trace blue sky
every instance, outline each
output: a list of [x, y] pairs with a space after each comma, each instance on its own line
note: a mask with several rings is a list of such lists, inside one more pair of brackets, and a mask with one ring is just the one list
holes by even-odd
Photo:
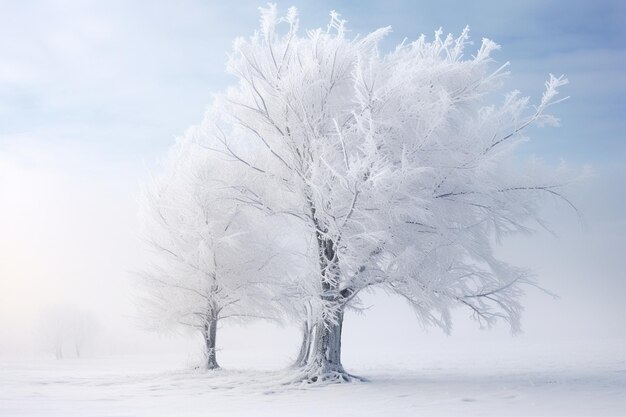
[[[7, 146], [27, 139], [34, 143], [59, 144], [89, 148], [113, 161], [147, 155], [165, 146], [188, 126], [199, 121], [214, 92], [223, 88], [231, 79], [223, 73], [225, 59], [234, 36], [252, 34], [258, 20], [257, 7], [265, 2], [242, 1], [234, 2], [196, 1], [169, 2], [161, 1], [28, 1], [0, 2], [0, 119], [0, 146]], [[510, 86], [534, 97], [539, 95], [548, 72], [566, 73], [572, 82], [565, 92], [573, 98], [555, 111], [564, 121], [562, 129], [536, 133], [550, 139], [530, 148], [539, 153], [597, 166], [607, 163], [616, 164], [626, 149], [623, 138], [626, 126], [623, 115], [626, 104], [626, 59], [624, 51], [626, 8], [620, 1], [535, 1], [513, 2], [483, 1], [464, 2], [442, 1], [321, 1], [278, 4], [284, 9], [293, 3], [300, 9], [304, 28], [324, 26], [330, 9], [341, 11], [355, 35], [388, 24], [394, 29], [386, 45], [391, 46], [406, 37], [412, 39], [423, 33], [430, 34], [440, 26], [455, 34], [468, 24], [477, 43], [483, 37], [492, 38], [504, 47], [495, 57], [502, 62], [512, 61]]]
[[[213, 95], [233, 81], [223, 70], [233, 37], [250, 34], [257, 28], [258, 8], [266, 2], [246, 1], [138, 1], [0, 0], [0, 335], [11, 311], [20, 311], [26, 321], [36, 317], [35, 305], [45, 299], [78, 303], [87, 301], [104, 312], [114, 305], [122, 312], [129, 301], [118, 294], [127, 289], [128, 271], [140, 268], [136, 234], [135, 195], [148, 170], [186, 128], [199, 122]], [[562, 239], [541, 236], [534, 240], [521, 240], [507, 247], [507, 257], [536, 269], [541, 279], [564, 296], [560, 314], [551, 324], [564, 326], [566, 315], [578, 311], [583, 300], [606, 317], [604, 335], [626, 309], [619, 295], [626, 292], [620, 258], [626, 250], [626, 114], [626, 2], [617, 1], [381, 1], [322, 1], [278, 3], [281, 11], [294, 4], [300, 11], [302, 29], [326, 26], [330, 9], [340, 11], [354, 35], [389, 25], [394, 29], [385, 46], [433, 32], [438, 28], [457, 34], [468, 24], [475, 43], [487, 36], [503, 46], [494, 58], [501, 63], [510, 60], [512, 76], [506, 85], [538, 100], [549, 72], [567, 75], [571, 82], [562, 92], [572, 98], [553, 109], [563, 127], [531, 130], [531, 141], [523, 149], [526, 155], [537, 154], [556, 164], [562, 159], [577, 168], [589, 163], [596, 175], [574, 193], [573, 199], [580, 205], [589, 226], [582, 232], [574, 216], [556, 211], [551, 215]], [[530, 331], [541, 332], [539, 313], [530, 308]], [[16, 302], [37, 293], [31, 303]], [[617, 325], [626, 336], [626, 325]], [[536, 305], [554, 307], [540, 300]]]

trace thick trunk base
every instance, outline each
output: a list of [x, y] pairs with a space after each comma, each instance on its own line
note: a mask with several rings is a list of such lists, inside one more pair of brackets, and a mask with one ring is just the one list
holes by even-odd
[[348, 373], [341, 367], [334, 367], [327, 364], [325, 364], [320, 367], [309, 365], [303, 368], [301, 373], [296, 377], [295, 382], [300, 383], [314, 384], [317, 383], [338, 383], [361, 382], [367, 382], [368, 380], [362, 377]]
[[212, 359], [214, 360], [208, 359], [205, 365], [207, 365], [204, 367], [208, 370], [210, 370], [219, 369], [220, 367], [216, 360], [214, 359]]
[[316, 325], [313, 332], [313, 338], [307, 363], [302, 367], [302, 371], [298, 378], [299, 382], [314, 383], [340, 383], [358, 381], [365, 381], [365, 379], [346, 372], [341, 362], [341, 340], [343, 320], [343, 310], [340, 310], [332, 322], [321, 322]]

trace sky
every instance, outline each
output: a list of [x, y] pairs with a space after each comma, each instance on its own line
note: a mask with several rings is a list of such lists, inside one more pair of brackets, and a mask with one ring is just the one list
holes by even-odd
[[[132, 301], [132, 274], [141, 269], [145, 258], [138, 236], [137, 192], [178, 135], [200, 121], [213, 96], [234, 81], [223, 69], [234, 37], [251, 35], [258, 25], [258, 8], [266, 2], [244, 1], [18, 1], [0, 0], [0, 354], [36, 350], [37, 322], [47, 307], [64, 304], [94, 311], [107, 335], [102, 345], [107, 352], [154, 348], [154, 337], [141, 330]], [[626, 339], [625, 279], [622, 258], [626, 250], [626, 28], [626, 3], [619, 1], [414, 1], [321, 1], [278, 3], [281, 11], [294, 4], [300, 12], [302, 29], [325, 27], [330, 9], [340, 12], [355, 36], [389, 25], [394, 30], [382, 46], [387, 47], [439, 29], [457, 34], [468, 24], [476, 47], [485, 36], [503, 46], [495, 55], [497, 63], [511, 62], [507, 90], [518, 89], [537, 102], [549, 73], [566, 74], [571, 83], [562, 91], [571, 98], [553, 109], [563, 126], [530, 130], [531, 141], [522, 149], [523, 156], [538, 155], [554, 166], [564, 161], [576, 171], [590, 165], [594, 174], [570, 192], [582, 215], [582, 220], [562, 206], [550, 206], [546, 213], [557, 236], [546, 233], [508, 240], [498, 250], [503, 258], [534, 269], [541, 284], [560, 295], [558, 300], [531, 291], [525, 298], [524, 339]], [[347, 317], [348, 337], [356, 344], [373, 328], [392, 321], [387, 339], [410, 348], [426, 340], [447, 341], [435, 330], [425, 333], [402, 301], [375, 293], [365, 300], [373, 306], [365, 315]], [[480, 333], [464, 314], [459, 314], [452, 338], [509, 339], [504, 327]], [[227, 338], [233, 346], [245, 339], [243, 328], [226, 328]], [[160, 338], [157, 345], [166, 347], [180, 342]], [[410, 336], [402, 329], [415, 327]]]

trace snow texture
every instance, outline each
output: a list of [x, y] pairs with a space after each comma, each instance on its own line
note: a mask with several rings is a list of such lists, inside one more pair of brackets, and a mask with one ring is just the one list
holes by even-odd
[[0, 416], [7, 416], [209, 416], [380, 416], [467, 416], [478, 415], [511, 416], [555, 415], [566, 416], [607, 416], [626, 415], [626, 351], [624, 344], [565, 344], [552, 346], [548, 353], [545, 345], [512, 345], [507, 351], [483, 342], [479, 345], [437, 346], [426, 347], [416, 355], [404, 355], [393, 363], [380, 364], [367, 368], [365, 357], [348, 365], [371, 381], [345, 384], [285, 384], [280, 381], [290, 380], [290, 371], [233, 369], [234, 364], [248, 366], [254, 362], [255, 352], [240, 351], [224, 357], [225, 370], [209, 371], [185, 370], [173, 357], [120, 357], [58, 361], [53, 359], [25, 360], [1, 360], [0, 365]]

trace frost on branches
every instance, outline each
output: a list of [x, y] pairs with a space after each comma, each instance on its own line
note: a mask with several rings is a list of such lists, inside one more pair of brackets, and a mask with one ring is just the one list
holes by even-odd
[[[269, 229], [274, 248], [289, 246], [291, 253], [278, 255], [272, 261], [282, 273], [272, 275], [269, 292], [245, 294], [251, 302], [267, 296], [261, 306], [274, 305], [303, 326], [303, 343], [297, 363], [305, 380], [352, 380], [341, 364], [341, 337], [344, 311], [357, 307], [361, 291], [375, 286], [406, 298], [424, 325], [436, 325], [449, 332], [451, 308], [465, 307], [480, 324], [490, 326], [497, 319], [508, 321], [513, 331], [518, 331], [521, 308], [519, 300], [524, 285], [534, 285], [529, 272], [496, 259], [492, 246], [503, 236], [531, 231], [533, 223], [541, 225], [538, 210], [547, 197], [570, 202], [561, 194], [568, 177], [534, 165], [519, 169], [514, 161], [516, 148], [525, 141], [524, 130], [532, 124], [557, 123], [547, 112], [567, 79], [550, 76], [540, 103], [534, 106], [517, 92], [506, 94], [500, 103], [491, 102], [506, 75], [505, 66], [493, 69], [491, 53], [500, 47], [486, 38], [478, 49], [467, 52], [469, 29], [456, 38], [438, 31], [431, 42], [422, 36], [413, 42], [403, 42], [388, 54], [380, 54], [379, 43], [391, 29], [385, 27], [362, 37], [348, 36], [344, 21], [333, 11], [328, 27], [299, 34], [297, 13], [293, 7], [281, 18], [272, 4], [262, 11], [260, 30], [251, 37], [236, 39], [227, 68], [239, 81], [217, 97], [201, 126], [187, 135], [221, 164], [218, 173], [196, 161], [203, 178], [192, 187], [177, 179], [166, 187], [185, 195], [160, 204], [176, 232], [185, 231], [180, 255], [187, 260], [179, 265], [178, 255], [164, 251], [179, 268], [201, 268], [204, 275], [214, 272], [214, 247], [225, 253], [219, 262], [223, 281], [207, 281], [192, 292], [180, 292], [182, 306], [188, 298], [204, 298], [221, 288], [259, 288], [245, 284], [256, 277], [243, 274], [240, 259], [227, 254], [240, 243], [225, 226], [234, 221], [254, 264], [262, 263], [263, 253], [252, 250], [264, 245], [254, 228]], [[219, 310], [212, 295], [204, 313], [194, 318], [201, 326]], [[220, 226], [205, 226], [198, 199], [211, 199], [209, 218]], [[211, 235], [210, 249], [199, 249], [196, 234]], [[221, 307], [230, 302], [224, 290]], [[220, 189], [210, 186], [216, 181], [224, 184]], [[177, 276], [194, 275], [188, 271]]]
[[[257, 242], [268, 242], [272, 239], [264, 237], [265, 230], [253, 227], [240, 206], [231, 196], [233, 192], [227, 181], [236, 181], [238, 173], [235, 169], [226, 169], [220, 160], [187, 138], [182, 138], [170, 152], [161, 176], [153, 180], [143, 194], [143, 218], [146, 241], [155, 254], [155, 261], [141, 277], [140, 305], [151, 320], [150, 324], [158, 329], [184, 327], [198, 331], [204, 340], [206, 369], [219, 368], [216, 356], [216, 337], [218, 321], [227, 318], [262, 318], [278, 319], [276, 309], [265, 302], [273, 296], [267, 292], [272, 278], [267, 272], [271, 259], [270, 252], [262, 246], [256, 246]], [[263, 259], [263, 264], [258, 263], [257, 259]]]

